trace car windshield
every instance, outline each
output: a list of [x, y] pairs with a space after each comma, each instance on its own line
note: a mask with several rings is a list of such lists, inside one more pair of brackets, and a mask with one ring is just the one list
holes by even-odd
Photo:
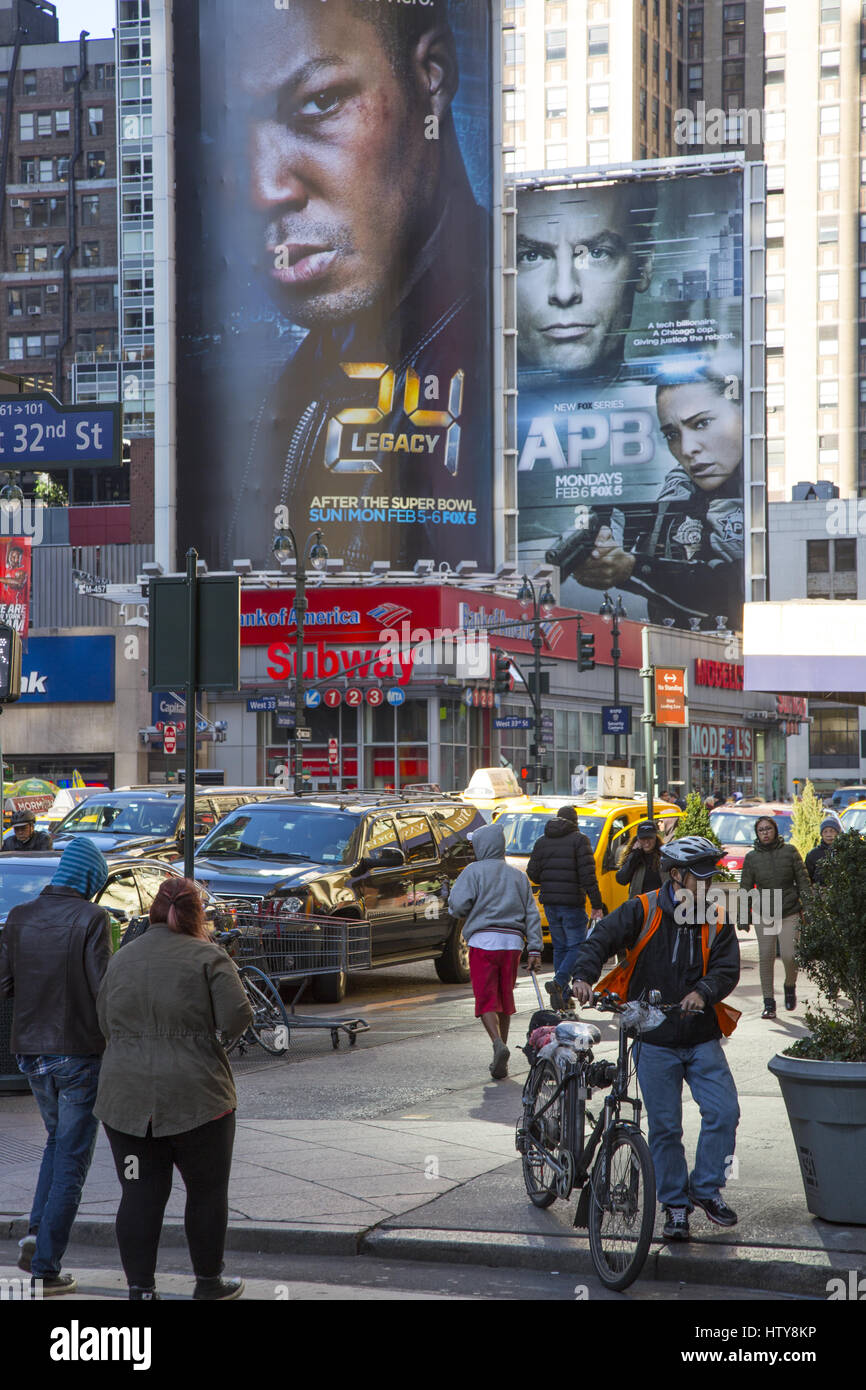
[[[501, 814], [493, 823], [501, 828], [505, 836], [506, 853], [514, 855], [529, 855], [538, 839], [545, 834], [545, 826], [555, 814], [554, 812], [513, 812]], [[604, 825], [603, 817], [580, 815], [578, 823], [581, 832], [588, 837], [593, 851], [597, 845]]]
[[5, 852], [0, 859], [0, 920], [5, 920], [10, 910], [19, 904], [36, 898], [52, 879], [58, 864], [58, 859], [14, 861]]
[[[710, 820], [712, 830], [723, 845], [752, 845], [756, 837], [756, 823], [760, 816], [725, 811], [718, 813], [711, 813]], [[792, 819], [790, 814], [767, 816], [776, 822], [779, 835], [786, 839], [791, 829]]]
[[180, 798], [173, 799], [138, 797], [130, 800], [114, 798], [90, 798], [72, 812], [58, 829], [58, 834], [66, 834], [106, 832], [119, 835], [168, 836], [173, 833], [182, 808]]
[[855, 808], [847, 810], [842, 817], [842, 822], [845, 832], [853, 830], [863, 832], [866, 828], [866, 808]]
[[327, 810], [316, 811], [311, 807], [261, 806], [244, 808], [225, 818], [200, 845], [197, 858], [230, 857], [236, 856], [266, 860], [301, 860], [319, 863], [349, 863], [351, 858], [350, 848], [359, 824], [358, 816]]

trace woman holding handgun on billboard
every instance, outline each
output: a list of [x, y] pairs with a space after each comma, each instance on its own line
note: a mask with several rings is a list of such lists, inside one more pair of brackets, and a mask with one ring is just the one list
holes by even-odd
[[725, 626], [739, 627], [743, 598], [744, 525], [743, 482], [743, 426], [740, 379], [705, 365], [686, 376], [660, 378], [657, 383], [656, 404], [659, 428], [677, 465], [666, 476], [656, 502], [652, 523], [626, 549], [622, 513], [612, 512], [608, 524], [590, 511], [590, 527], [582, 537], [576, 532], [546, 554], [549, 562], [560, 564], [563, 580], [572, 575], [584, 586], [600, 590], [616, 588], [646, 597], [650, 622], [715, 630], [718, 616], [725, 618]]

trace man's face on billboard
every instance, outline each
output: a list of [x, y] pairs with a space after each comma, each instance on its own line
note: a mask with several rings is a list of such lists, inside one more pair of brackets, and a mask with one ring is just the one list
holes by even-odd
[[439, 141], [425, 138], [425, 115], [446, 115], [450, 98], [431, 36], [420, 39], [406, 73], [397, 73], [375, 25], [358, 17], [357, 0], [293, 0], [290, 9], [262, 13], [242, 62], [242, 82], [254, 101], [250, 146], [251, 192], [254, 206], [264, 214], [259, 256], [292, 319], [305, 325], [349, 319], [390, 294], [396, 298], [412, 249], [432, 231], [439, 171]]
[[741, 408], [736, 401], [719, 394], [710, 383], [698, 382], [659, 390], [657, 403], [659, 426], [671, 452], [699, 489], [708, 492], [716, 490], [735, 474], [743, 459], [743, 424]]
[[634, 190], [610, 186], [597, 188], [527, 194], [517, 218], [517, 303], [519, 358], [528, 365], [592, 376], [615, 370], [623, 355], [624, 334], [630, 324], [634, 293], [648, 289], [651, 259], [633, 249], [628, 200], [634, 197]]

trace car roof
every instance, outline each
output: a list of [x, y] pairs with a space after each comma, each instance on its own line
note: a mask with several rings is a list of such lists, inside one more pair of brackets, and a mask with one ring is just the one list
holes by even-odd
[[753, 816], [780, 815], [790, 814], [793, 810], [793, 803], [773, 802], [747, 804], [730, 802], [713, 807], [710, 813], [711, 816], [720, 812], [736, 812], [740, 814]]
[[309, 793], [297, 796], [288, 793], [268, 799], [268, 806], [280, 805], [302, 806], [319, 810], [340, 810], [362, 814], [372, 810], [389, 809], [401, 810], [416, 807], [424, 809], [441, 809], [444, 805], [456, 808], [474, 807], [455, 794], [445, 793], [426, 793], [422, 796], [403, 795], [396, 793], [346, 791], [342, 793]]
[[[526, 807], [518, 808], [509, 808], [516, 814], [537, 814], [547, 812], [553, 814], [562, 807], [568, 805], [574, 806], [579, 815], [583, 813], [607, 816], [616, 811], [625, 809], [646, 810], [646, 797], [626, 798], [592, 798], [586, 801], [579, 797], [564, 797], [546, 797], [530, 801]], [[657, 799], [655, 803], [656, 815], [673, 816], [678, 817], [684, 814], [680, 809], [672, 804]]]

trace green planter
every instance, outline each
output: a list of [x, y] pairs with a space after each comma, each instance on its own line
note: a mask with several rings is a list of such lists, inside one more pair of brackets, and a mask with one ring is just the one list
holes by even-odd
[[866, 1063], [822, 1061], [776, 1056], [767, 1065], [779, 1082], [791, 1126], [809, 1212], [825, 1221], [866, 1226]]

